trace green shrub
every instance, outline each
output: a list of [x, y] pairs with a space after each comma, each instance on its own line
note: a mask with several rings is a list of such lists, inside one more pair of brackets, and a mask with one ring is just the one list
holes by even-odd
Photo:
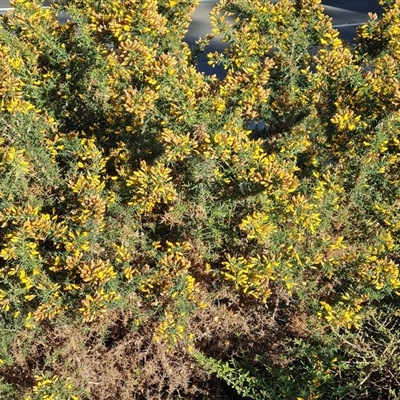
[[[222, 34], [227, 48], [221, 53], [207, 54], [210, 64], [222, 64], [227, 71], [224, 80], [196, 72], [196, 58], [210, 36], [192, 49], [182, 42], [196, 4], [195, 0], [71, 0], [43, 9], [39, 0], [15, 0], [15, 10], [1, 18], [0, 39], [0, 144], [0, 305], [2, 320], [0, 348], [1, 394], [29, 399], [197, 398], [227, 398], [222, 381], [249, 398], [326, 399], [353, 398], [395, 398], [399, 396], [398, 341], [400, 280], [399, 275], [399, 153], [400, 58], [399, 1], [382, 2], [386, 12], [359, 28], [355, 47], [342, 42], [318, 0], [282, 0], [275, 4], [259, 0], [221, 1], [211, 13], [214, 34]], [[61, 26], [56, 18], [60, 11], [67, 11], [70, 20]], [[232, 24], [225, 17], [236, 16]]]

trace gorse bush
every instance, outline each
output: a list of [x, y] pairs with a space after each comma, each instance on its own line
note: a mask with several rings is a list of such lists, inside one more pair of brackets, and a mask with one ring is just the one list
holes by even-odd
[[[69, 0], [43, 8], [39, 0], [14, 0], [15, 9], [1, 18], [0, 39], [0, 238], [0, 392], [2, 397], [20, 399], [71, 399], [228, 398], [228, 385], [241, 396], [257, 399], [397, 399], [400, 395], [399, 353], [400, 281], [399, 270], [400, 230], [400, 0], [380, 1], [385, 10], [381, 19], [370, 13], [370, 22], [358, 28], [355, 46], [343, 42], [318, 0], [281, 0], [275, 4], [260, 0], [223, 0], [210, 12], [214, 35], [222, 35], [226, 48], [220, 53], [208, 53], [209, 64], [222, 64], [227, 75], [222, 79], [197, 72], [196, 61], [212, 36], [199, 40], [195, 49], [182, 42], [197, 4], [196, 0]], [[64, 25], [57, 22], [60, 11], [66, 11], [70, 18]]]

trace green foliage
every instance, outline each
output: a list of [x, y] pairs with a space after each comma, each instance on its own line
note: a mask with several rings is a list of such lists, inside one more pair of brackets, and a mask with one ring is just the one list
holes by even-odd
[[[76, 0], [56, 2], [46, 10], [38, 0], [15, 0], [15, 8], [0, 20], [0, 309], [2, 321], [0, 337], [1, 389], [6, 395], [29, 399], [177, 398], [214, 394], [213, 380], [204, 376], [213, 372], [241, 395], [256, 399], [279, 398], [295, 399], [396, 398], [400, 384], [398, 371], [400, 186], [399, 174], [400, 48], [400, 2], [382, 2], [386, 13], [359, 27], [355, 47], [343, 43], [318, 0], [221, 1], [210, 14], [214, 35], [222, 35], [227, 46], [222, 53], [207, 54], [210, 64], [222, 64], [227, 74], [222, 80], [196, 72], [196, 59], [212, 36], [202, 39], [193, 50], [182, 42], [196, 4], [195, 0]], [[71, 19], [61, 26], [56, 17], [64, 10]], [[15, 379], [15, 369], [24, 371], [24, 384]]]
[[212, 373], [215, 373], [217, 377], [223, 379], [230, 386], [236, 390], [239, 395], [256, 400], [261, 399], [266, 399], [271, 398], [272, 393], [268, 391], [268, 387], [262, 378], [252, 376], [249, 371], [244, 370], [243, 367], [234, 360], [224, 363], [221, 361], [206, 357], [200, 353], [195, 353], [194, 357], [198, 363]]

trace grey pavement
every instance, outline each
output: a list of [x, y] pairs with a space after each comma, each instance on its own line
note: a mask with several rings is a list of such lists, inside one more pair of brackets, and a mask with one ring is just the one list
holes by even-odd
[[[357, 26], [367, 21], [369, 12], [374, 12], [380, 15], [382, 10], [378, 3], [378, 0], [324, 0], [323, 3], [326, 14], [332, 17], [334, 26], [339, 30], [342, 38], [352, 44]], [[200, 3], [192, 17], [192, 21], [187, 34], [185, 40], [189, 45], [193, 45], [196, 40], [200, 37], [204, 37], [206, 34], [211, 33], [211, 27], [209, 19], [209, 13], [218, 1], [212, 0], [200, 0]], [[223, 76], [223, 72], [221, 68], [212, 68], [208, 66], [206, 56], [204, 55], [199, 59], [198, 66], [199, 70], [208, 74], [216, 73], [219, 76]], [[214, 38], [206, 50], [207, 52], [220, 51], [223, 49], [224, 45], [219, 38]], [[0, 14], [4, 14], [10, 6], [9, 0], [0, 0]], [[66, 17], [61, 15], [60, 22], [64, 22]], [[47, 5], [49, 0], [46, 0]]]

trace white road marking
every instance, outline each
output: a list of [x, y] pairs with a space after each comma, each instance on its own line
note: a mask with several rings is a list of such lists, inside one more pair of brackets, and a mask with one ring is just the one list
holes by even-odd
[[333, 25], [333, 28], [338, 28], [349, 27], [362, 25], [367, 23], [369, 21], [364, 21], [366, 22], [352, 23], [347, 23], [343, 24]]

